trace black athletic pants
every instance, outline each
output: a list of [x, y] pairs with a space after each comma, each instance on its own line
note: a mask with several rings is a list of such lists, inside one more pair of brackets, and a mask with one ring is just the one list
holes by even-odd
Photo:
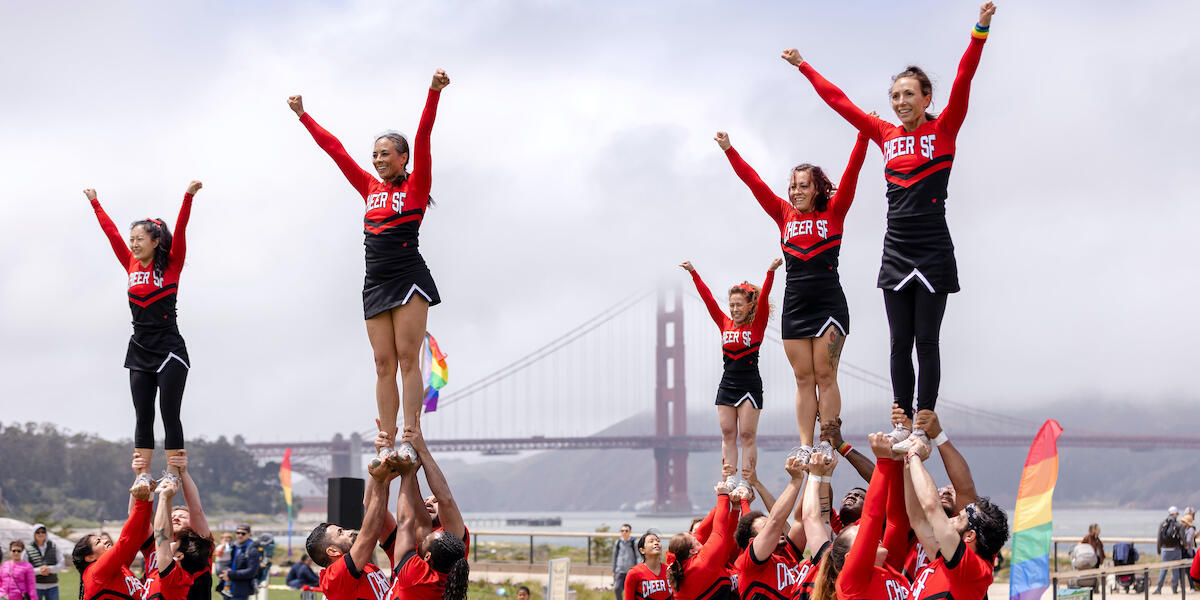
[[[916, 410], [934, 410], [940, 382], [940, 363], [939, 334], [948, 294], [944, 293], [932, 293], [914, 281], [899, 291], [884, 289], [884, 301], [889, 324], [891, 342], [890, 351], [890, 370], [894, 399], [910, 419], [915, 415], [912, 403], [915, 383], [917, 399]], [[919, 367], [919, 375], [915, 375], [912, 359], [914, 343]]]
[[154, 427], [155, 415], [155, 397], [157, 391], [165, 433], [165, 450], [176, 450], [184, 448], [184, 436], [180, 416], [180, 411], [188, 370], [180, 361], [172, 359], [158, 372], [143, 371], [130, 369], [130, 383], [136, 419], [134, 447], [151, 449], [155, 447]]

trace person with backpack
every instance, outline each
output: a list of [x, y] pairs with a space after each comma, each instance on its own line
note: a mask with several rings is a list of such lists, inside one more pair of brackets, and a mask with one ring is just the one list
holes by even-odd
[[[1179, 509], [1175, 506], [1171, 506], [1168, 511], [1168, 516], [1159, 526], [1157, 538], [1156, 550], [1160, 555], [1160, 559], [1164, 562], [1182, 559], [1183, 537], [1183, 526], [1178, 522]], [[1181, 568], [1170, 569], [1171, 577], [1172, 593], [1177, 594], [1181, 579], [1186, 577], [1185, 569]], [[1160, 594], [1167, 574], [1167, 570], [1161, 570], [1154, 594]]]

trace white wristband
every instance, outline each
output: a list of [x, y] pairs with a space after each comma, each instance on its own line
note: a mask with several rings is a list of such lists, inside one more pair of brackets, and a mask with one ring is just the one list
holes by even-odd
[[827, 483], [831, 482], [831, 476], [811, 475], [809, 480], [815, 482], [822, 482]]
[[933, 437], [933, 441], [938, 447], [948, 442], [949, 440], [945, 432], [946, 431], [941, 431], [934, 439]]

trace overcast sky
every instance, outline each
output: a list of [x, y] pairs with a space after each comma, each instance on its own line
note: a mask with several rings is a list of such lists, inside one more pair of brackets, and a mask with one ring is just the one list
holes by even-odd
[[[807, 160], [840, 175], [855, 134], [778, 55], [792, 46], [862, 107], [894, 120], [885, 96], [891, 74], [916, 62], [935, 78], [935, 109], [942, 107], [979, 8], [970, 2], [880, 3], [777, 2], [438, 2], [6, 3], [0, 10], [0, 272], [0, 421], [46, 421], [111, 438], [131, 436], [133, 417], [123, 359], [130, 328], [124, 278], [81, 190], [93, 186], [118, 227], [151, 214], [174, 226], [182, 192], [193, 177], [205, 182], [193, 209], [179, 297], [179, 323], [193, 361], [183, 418], [188, 436], [242, 433], [252, 440], [317, 439], [372, 426], [375, 371], [361, 316], [363, 203], [285, 105], [287, 95], [302, 92], [306, 109], [366, 167], [374, 134], [388, 128], [414, 132], [434, 69], [450, 75], [432, 137], [434, 208], [427, 212], [420, 245], [445, 301], [430, 312], [429, 327], [450, 355], [452, 391], [538, 347], [627, 295], [687, 277], [673, 265], [690, 258], [717, 291], [745, 278], [756, 282], [778, 250], [778, 232], [728, 166], [711, 136], [720, 128], [779, 194], [790, 166]], [[1200, 18], [1200, 3], [1152, 2], [1001, 2], [972, 90], [970, 111], [960, 135], [947, 206], [964, 290], [950, 298], [942, 332], [944, 397], [992, 409], [1018, 408], [1037, 421], [1057, 397], [1086, 395], [1118, 402], [1195, 401], [1200, 206], [1195, 195], [1199, 44], [1187, 26]], [[875, 288], [886, 210], [880, 153], [871, 148], [845, 228], [840, 271], [853, 318], [845, 361], [886, 375], [888, 347], [881, 293]], [[611, 335], [562, 372], [613, 381], [629, 368], [630, 336]], [[691, 406], [707, 409], [718, 374], [695, 369]], [[717, 365], [716, 333], [689, 351]], [[790, 418], [789, 390], [771, 390], [779, 418]], [[567, 415], [535, 415], [550, 436]], [[570, 408], [570, 391], [557, 390], [558, 406]], [[430, 419], [465, 418], [448, 409]], [[639, 348], [654, 340], [645, 325]]]

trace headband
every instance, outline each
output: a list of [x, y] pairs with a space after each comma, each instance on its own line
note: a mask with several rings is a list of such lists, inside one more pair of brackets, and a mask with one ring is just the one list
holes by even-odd
[[746, 283], [741, 283], [736, 285], [735, 285], [733, 289], [741, 291], [749, 295], [753, 295], [758, 292], [750, 285]]

